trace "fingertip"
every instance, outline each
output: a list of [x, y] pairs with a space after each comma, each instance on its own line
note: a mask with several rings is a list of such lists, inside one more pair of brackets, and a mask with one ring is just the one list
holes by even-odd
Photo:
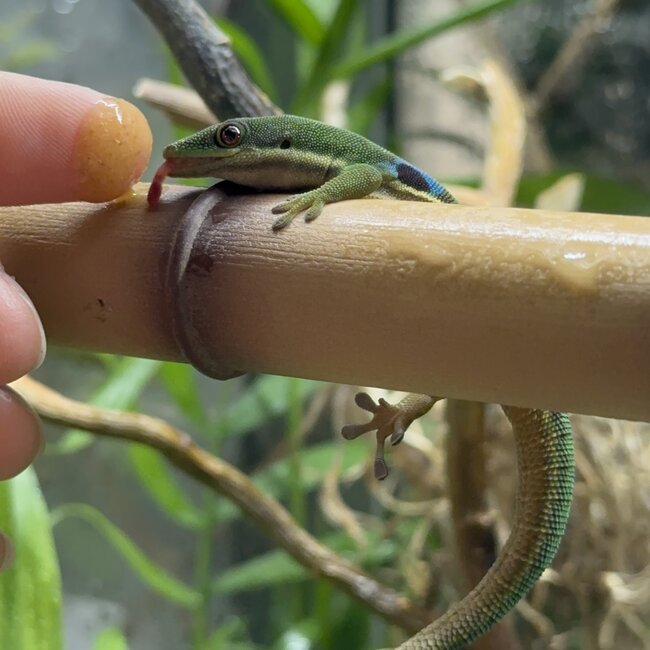
[[42, 362], [46, 349], [45, 334], [39, 317], [31, 301], [15, 280], [1, 270], [0, 265], [0, 384], [14, 380], [39, 366]]
[[0, 429], [0, 447], [3, 451], [0, 455], [0, 480], [6, 480], [14, 477], [26, 469], [33, 461], [41, 450], [42, 444], [42, 438], [40, 422], [31, 407], [17, 394], [7, 386], [1, 386], [0, 391], [0, 421], [2, 425]]
[[151, 152], [152, 136], [145, 118], [137, 108], [124, 100], [107, 97], [92, 89], [70, 84], [39, 79], [0, 71], [0, 168], [3, 178], [0, 187], [0, 204], [8, 205], [83, 200], [96, 202], [111, 200], [124, 194], [144, 171]]
[[142, 174], [150, 157], [153, 141], [151, 131], [145, 117], [138, 108], [126, 100], [105, 97], [91, 107], [85, 116], [78, 131], [73, 152], [72, 167], [79, 180], [79, 199], [91, 202], [109, 201], [122, 195], [129, 190]]

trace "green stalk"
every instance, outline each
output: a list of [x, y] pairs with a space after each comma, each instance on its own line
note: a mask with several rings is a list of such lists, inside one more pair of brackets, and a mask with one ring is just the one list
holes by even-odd
[[367, 48], [363, 54], [356, 53], [332, 69], [330, 78], [344, 78], [353, 76], [362, 70], [375, 64], [383, 62], [430, 38], [457, 26], [480, 19], [494, 12], [527, 0], [483, 0], [473, 5], [447, 17], [425, 25], [418, 29], [407, 29], [381, 39]]
[[[288, 394], [287, 430], [289, 457], [289, 510], [298, 524], [304, 528], [306, 521], [306, 509], [305, 496], [302, 481], [302, 470], [300, 456], [300, 452], [302, 448], [301, 428], [302, 412], [299, 387], [299, 379], [290, 379], [288, 383]], [[296, 585], [292, 590], [290, 601], [292, 605], [290, 609], [293, 620], [300, 620], [304, 615], [304, 597], [302, 585]]]
[[200, 601], [198, 605], [193, 611], [191, 624], [192, 628], [192, 645], [195, 650], [200, 650], [205, 646], [209, 633], [207, 626], [208, 610], [211, 598], [211, 587], [212, 541], [214, 526], [209, 515], [214, 505], [214, 496], [207, 488], [203, 493], [203, 511], [205, 515], [204, 523], [197, 535], [194, 570], [194, 577], [193, 582], [196, 590], [200, 595]]

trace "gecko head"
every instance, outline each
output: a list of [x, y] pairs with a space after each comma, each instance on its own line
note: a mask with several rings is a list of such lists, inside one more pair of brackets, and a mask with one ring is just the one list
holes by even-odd
[[206, 171], [210, 176], [224, 159], [229, 159], [231, 164], [234, 157], [242, 157], [243, 152], [251, 152], [255, 147], [250, 146], [250, 128], [246, 118], [225, 121], [209, 127], [169, 145], [163, 151], [163, 155], [168, 165], [170, 176], [197, 176]]
[[169, 145], [163, 151], [164, 158], [168, 160], [179, 158], [219, 158], [230, 157], [237, 154], [246, 146], [248, 131], [248, 126], [244, 120], [233, 119], [211, 126]]

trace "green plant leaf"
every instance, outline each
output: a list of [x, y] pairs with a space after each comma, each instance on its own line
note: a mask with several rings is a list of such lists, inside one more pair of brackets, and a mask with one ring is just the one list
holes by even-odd
[[[88, 403], [109, 408], [122, 409], [129, 409], [134, 405], [143, 390], [159, 369], [161, 362], [153, 360], [127, 357], [121, 359], [109, 373], [106, 378], [88, 401]], [[76, 452], [88, 446], [94, 441], [95, 437], [81, 429], [68, 429], [59, 441], [48, 446], [47, 453], [67, 454]]]
[[266, 63], [265, 57], [252, 39], [242, 30], [238, 26], [224, 18], [215, 19], [216, 24], [230, 39], [233, 50], [249, 73], [256, 84], [275, 101], [278, 96], [277, 89], [274, 84], [272, 75]]
[[[308, 579], [312, 574], [283, 550], [277, 549], [257, 556], [219, 574], [211, 583], [211, 593], [222, 595], [271, 587], [282, 587]], [[339, 553], [344, 554], [367, 568], [381, 566], [392, 560], [398, 550], [398, 545], [392, 540], [379, 538], [369, 530], [368, 551], [360, 551], [346, 533], [339, 532], [329, 534], [320, 540], [323, 544]]]
[[60, 48], [54, 42], [43, 39], [39, 39], [30, 41], [21, 47], [16, 49], [2, 61], [3, 70], [17, 72], [29, 67], [59, 58], [61, 54]]
[[187, 82], [180, 67], [171, 51], [164, 42], [161, 42], [160, 46], [162, 50], [162, 54], [166, 64], [166, 68], [167, 72], [166, 81], [173, 84], [188, 87]]
[[154, 502], [173, 520], [180, 525], [187, 528], [198, 529], [203, 526], [204, 518], [200, 511], [189, 501], [185, 494], [173, 478], [169, 464], [164, 459], [159, 452], [142, 445], [130, 444], [127, 449], [131, 463], [141, 483]]
[[267, 0], [267, 4], [273, 8], [285, 21], [300, 38], [313, 45], [317, 45], [322, 41], [325, 31], [323, 26], [317, 15], [313, 11], [311, 6], [303, 0]]
[[348, 112], [348, 127], [351, 131], [365, 135], [390, 96], [393, 86], [390, 78], [386, 77], [381, 79], [368, 89], [366, 93], [351, 106]]
[[102, 630], [97, 636], [93, 645], [93, 650], [128, 650], [128, 644], [126, 638], [120, 629], [115, 627]]
[[413, 29], [403, 30], [379, 40], [370, 46], [361, 54], [350, 56], [332, 70], [330, 78], [342, 78], [354, 76], [362, 70], [375, 64], [380, 63], [403, 53], [410, 48], [432, 37], [458, 26], [478, 20], [494, 12], [527, 0], [483, 0], [442, 19], [437, 19], [429, 23]]
[[124, 358], [117, 355], [107, 353], [79, 351], [75, 350], [66, 350], [66, 355], [74, 355], [79, 354], [81, 358], [90, 358], [102, 364], [107, 371], [115, 370]]
[[91, 525], [107, 540], [129, 565], [134, 572], [154, 591], [170, 601], [184, 607], [192, 609], [198, 606], [202, 600], [200, 594], [169, 574], [149, 559], [146, 554], [137, 547], [128, 536], [100, 512], [87, 504], [65, 504], [55, 509], [52, 514], [53, 525], [57, 525], [67, 519], [73, 518], [83, 520]]
[[[299, 453], [303, 486], [310, 489], [319, 485], [335, 460], [340, 460], [341, 473], [366, 461], [369, 457], [370, 447], [362, 439], [358, 444], [354, 442], [333, 442], [318, 444], [302, 449]], [[266, 489], [275, 489], [289, 480], [291, 473], [290, 461], [286, 458], [277, 461], [271, 465], [264, 471], [257, 475], [256, 480], [263, 484]]]
[[286, 377], [269, 375], [258, 378], [246, 388], [241, 397], [237, 398], [227, 410], [224, 415], [229, 425], [223, 436], [228, 437], [237, 436], [256, 428], [271, 418], [276, 417], [287, 411], [289, 404], [289, 382], [297, 380], [296, 392], [299, 399], [303, 400], [323, 386], [322, 382], [307, 380], [298, 380]]
[[334, 62], [340, 58], [341, 45], [354, 21], [353, 20], [358, 4], [358, 0], [340, 0], [335, 13], [327, 29], [310, 68], [293, 103], [293, 111], [299, 114], [316, 114], [316, 105], [324, 88], [331, 76], [331, 72]]
[[[585, 176], [585, 188], [580, 211], [617, 214], [650, 216], [650, 192], [632, 184], [598, 176], [578, 169], [572, 172], [578, 171]], [[519, 185], [517, 195], [517, 206], [532, 207], [536, 196], [542, 191], [549, 187], [567, 173], [567, 170], [557, 170], [550, 174], [542, 175], [530, 175], [523, 178]]]
[[276, 550], [258, 556], [250, 560], [239, 564], [221, 573], [211, 584], [211, 593], [216, 595], [233, 594], [246, 591], [274, 586], [284, 586], [305, 580], [310, 575], [307, 569], [281, 550]]
[[59, 569], [50, 526], [50, 519], [34, 471], [30, 468], [11, 480], [0, 483], [0, 528], [12, 539], [15, 549], [15, 561], [12, 567], [0, 574], [0, 648], [28, 650], [60, 650], [63, 646], [61, 628], [61, 587]]
[[245, 623], [240, 617], [232, 616], [222, 623], [201, 646], [201, 650], [254, 650], [258, 647], [247, 639], [247, 629]]
[[4, 44], [8, 44], [24, 38], [24, 33], [28, 27], [34, 23], [38, 15], [37, 11], [28, 10], [19, 13], [12, 17], [11, 20], [5, 21], [0, 26], [0, 45]]
[[[302, 450], [299, 454], [303, 490], [309, 490], [319, 485], [334, 460], [342, 450], [341, 465], [341, 472], [357, 465], [367, 459], [369, 451], [368, 446], [362, 441], [356, 441], [342, 446], [337, 443], [327, 443], [312, 446]], [[274, 463], [264, 471], [253, 477], [254, 482], [260, 489], [277, 498], [285, 494], [288, 490], [291, 474], [291, 461], [285, 458]], [[214, 521], [221, 523], [238, 516], [240, 512], [234, 504], [229, 501], [220, 500], [213, 514]]]
[[202, 427], [206, 424], [206, 414], [200, 399], [196, 380], [197, 374], [191, 365], [181, 363], [165, 362], [160, 367], [159, 376], [163, 385], [183, 414], [187, 418], [195, 424]]
[[[343, 647], [358, 648], [365, 647], [367, 638], [373, 638], [378, 640], [382, 638], [382, 631], [389, 627], [386, 621], [377, 621], [376, 617], [370, 614], [369, 610], [363, 607], [360, 602], [350, 599], [332, 598], [332, 604], [327, 616], [322, 616], [319, 628], [322, 634], [326, 634], [330, 649]], [[324, 624], [330, 620], [330, 625], [324, 628]], [[377, 647], [374, 643], [372, 647]], [[384, 647], [388, 646], [387, 642]]]

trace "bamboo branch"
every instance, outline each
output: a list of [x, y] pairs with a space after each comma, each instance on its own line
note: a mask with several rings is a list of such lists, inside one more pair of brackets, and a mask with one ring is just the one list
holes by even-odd
[[[497, 554], [496, 534], [493, 519], [490, 515], [487, 497], [487, 444], [485, 432], [485, 406], [479, 403], [454, 400], [448, 400], [446, 413], [449, 426], [447, 441], [447, 482], [456, 552], [464, 582], [463, 587], [469, 591], [477, 585], [492, 564]], [[515, 85], [504, 69], [494, 61], [485, 61], [477, 72], [455, 77], [467, 87], [474, 81], [474, 94], [483, 94], [488, 101], [490, 121], [490, 141], [484, 165], [482, 189], [492, 206], [506, 206], [512, 203], [523, 168], [524, 143], [526, 135], [525, 107]], [[511, 616], [507, 616], [473, 644], [474, 650], [520, 650], [521, 646], [514, 629]], [[473, 450], [468, 457], [467, 449]]]
[[[296, 220], [286, 231], [272, 233], [270, 208], [280, 200], [272, 195], [229, 196], [215, 189], [212, 207], [197, 215], [183, 216], [195, 192], [186, 188], [168, 188], [159, 211], [148, 213], [140, 185], [136, 197], [126, 203], [95, 206], [81, 203], [0, 209], [0, 259], [30, 294], [43, 320], [51, 344], [166, 359], [183, 359], [173, 328], [178, 327], [191, 337], [190, 351], [201, 348], [215, 369], [254, 371], [362, 385], [374, 385], [482, 401], [549, 408], [632, 419], [650, 419], [650, 220], [636, 217], [373, 200], [332, 203], [312, 225]], [[181, 255], [170, 267], [171, 254]]]

